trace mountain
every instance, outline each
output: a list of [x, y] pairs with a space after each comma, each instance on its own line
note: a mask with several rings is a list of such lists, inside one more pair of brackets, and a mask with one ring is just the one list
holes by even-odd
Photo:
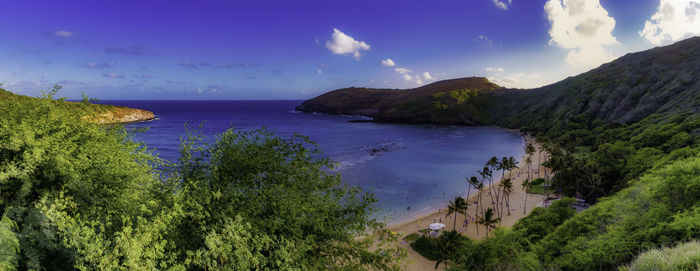
[[449, 123], [478, 125], [484, 123], [479, 113], [485, 109], [481, 106], [486, 102], [481, 98], [487, 94], [503, 88], [490, 82], [486, 78], [476, 77], [463, 78], [439, 81], [418, 88], [403, 90], [392, 89], [348, 88], [335, 90], [306, 101], [295, 109], [304, 112], [317, 112], [333, 114], [339, 114], [362, 115], [374, 117], [376, 121], [385, 122], [426, 123]]
[[700, 37], [694, 37], [666, 46], [626, 55], [590, 71], [547, 86], [534, 89], [505, 89], [483, 78], [473, 77], [440, 81], [418, 88], [402, 90], [359, 88], [348, 88], [335, 90], [306, 101], [295, 109], [300, 111], [336, 114], [358, 114], [374, 117], [377, 122], [426, 123], [441, 123], [475, 125], [499, 125], [516, 128], [528, 125], [534, 122], [564, 123], [570, 118], [579, 118], [617, 123], [628, 123], [640, 120], [650, 115], [674, 112], [697, 113], [700, 108]]
[[[146, 110], [129, 108], [128, 107], [78, 102], [58, 101], [54, 101], [56, 105], [71, 113], [75, 113], [84, 119], [93, 122], [103, 124], [124, 123], [150, 120], [155, 118], [154, 113]], [[24, 101], [36, 98], [15, 94], [0, 88], [0, 106], [4, 103], [10, 103], [14, 101]]]

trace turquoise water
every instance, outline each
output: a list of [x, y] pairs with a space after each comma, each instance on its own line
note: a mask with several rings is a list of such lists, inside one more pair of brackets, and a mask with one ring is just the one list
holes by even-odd
[[308, 136], [318, 144], [326, 156], [338, 162], [338, 169], [334, 170], [341, 175], [343, 182], [374, 193], [377, 200], [378, 217], [396, 221], [417, 213], [443, 207], [449, 199], [466, 194], [467, 187], [465, 178], [474, 175], [491, 156], [513, 156], [519, 159], [523, 153], [524, 139], [516, 133], [496, 127], [477, 127], [434, 125], [411, 125], [364, 123], [350, 123], [349, 120], [364, 119], [360, 117], [297, 113], [292, 109], [302, 101], [104, 101], [110, 104], [121, 105], [153, 111], [159, 119], [153, 121], [127, 124], [127, 129], [149, 127], [148, 131], [135, 135], [135, 140], [144, 142], [162, 158], [172, 161], [177, 159], [179, 138], [184, 132], [184, 124], [187, 122], [195, 126], [203, 121], [207, 123], [202, 130], [205, 136], [212, 137], [230, 127], [242, 130], [265, 128], [283, 137], [289, 137], [295, 132]]

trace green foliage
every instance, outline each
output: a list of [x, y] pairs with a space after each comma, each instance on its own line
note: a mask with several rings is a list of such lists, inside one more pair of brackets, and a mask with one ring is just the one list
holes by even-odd
[[669, 165], [644, 176], [633, 186], [579, 214], [568, 220], [538, 243], [534, 249], [541, 256], [543, 261], [551, 263], [563, 269], [574, 270], [609, 269], [629, 261], [638, 253], [647, 248], [662, 245], [670, 245], [676, 242], [700, 237], [700, 206], [698, 202], [700, 182], [700, 156]]
[[455, 231], [446, 231], [436, 238], [434, 238], [427, 236], [422, 236], [418, 238], [413, 242], [410, 245], [412, 249], [424, 257], [432, 261], [436, 261], [436, 268], [440, 263], [452, 261], [453, 262], [460, 256], [459, 253], [460, 248], [471, 244], [471, 240], [467, 237], [461, 235]]
[[674, 247], [670, 247], [659, 249], [653, 249], [640, 254], [632, 263], [625, 267], [619, 269], [623, 271], [680, 271], [691, 271], [700, 269], [700, 242], [696, 241], [682, 243]]
[[527, 216], [521, 219], [514, 225], [512, 229], [522, 233], [524, 238], [530, 242], [536, 242], [551, 232], [568, 219], [574, 216], [576, 212], [570, 207], [576, 200], [569, 198], [565, 198], [563, 199], [554, 201], [548, 208], [537, 207]]
[[410, 233], [401, 239], [407, 242], [413, 242], [417, 240], [417, 239], [421, 237], [418, 233]]
[[[179, 163], [162, 173], [163, 163], [149, 154], [146, 148], [130, 141], [130, 136], [121, 126], [102, 126], [83, 121], [84, 111], [72, 111], [80, 106], [92, 111], [94, 104], [70, 103], [9, 95], [0, 110], [0, 269], [108, 270], [317, 270], [332, 267], [349, 270], [394, 269], [404, 253], [390, 244], [398, 238], [370, 217], [374, 200], [371, 195], [341, 184], [338, 176], [327, 171], [334, 163], [321, 158], [313, 143], [302, 137], [286, 140], [264, 131], [236, 132], [230, 129], [211, 145], [203, 143], [194, 132], [182, 139], [182, 156]], [[55, 95], [55, 89], [48, 92], [48, 96]]]
[[541, 265], [537, 257], [534, 253], [527, 251], [527, 242], [523, 241], [522, 232], [499, 228], [494, 230], [492, 236], [484, 239], [476, 243], [462, 246], [459, 252], [459, 257], [457, 263], [453, 269], [456, 270], [542, 270]]
[[410, 244], [411, 248], [422, 256], [429, 260], [433, 261], [437, 261], [441, 258], [439, 249], [437, 248], [436, 241], [430, 237], [422, 236]]
[[17, 268], [20, 249], [20, 245], [16, 235], [16, 226], [15, 222], [10, 219], [6, 216], [2, 216], [2, 219], [0, 219], [0, 270], [13, 270]]

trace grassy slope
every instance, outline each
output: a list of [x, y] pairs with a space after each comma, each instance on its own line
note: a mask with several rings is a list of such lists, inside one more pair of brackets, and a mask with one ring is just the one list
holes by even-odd
[[483, 115], [485, 101], [483, 95], [501, 88], [484, 78], [472, 77], [440, 81], [417, 88], [404, 90], [357, 88], [348, 88], [335, 90], [306, 101], [296, 109], [305, 112], [318, 112], [336, 114], [356, 114], [372, 116], [377, 120], [385, 122], [432, 123], [463, 123], [475, 125], [482, 124], [490, 121], [489, 116]]
[[[84, 119], [100, 123], [114, 123], [123, 122], [127, 116], [135, 114], [143, 114], [148, 119], [153, 117], [153, 113], [149, 111], [129, 108], [127, 107], [110, 105], [62, 101], [53, 101], [60, 109], [67, 113], [73, 113]], [[0, 88], [0, 104], [8, 102], [19, 102], [37, 98], [15, 94]]]
[[[623, 123], [630, 123], [638, 121], [652, 114], [679, 113], [683, 112], [696, 114], [700, 108], [700, 81], [697, 76], [700, 72], [700, 37], [695, 37], [664, 47], [660, 47], [637, 53], [628, 54], [614, 61], [587, 72], [541, 88], [525, 91], [510, 90], [494, 96], [497, 107], [492, 112], [500, 125], [515, 127], [527, 126], [534, 122], [548, 123], [552, 125], [567, 125], [567, 120], [576, 116], [588, 119], [599, 119], [606, 122]], [[546, 129], [551, 127], [536, 127]]]
[[692, 242], [682, 243], [677, 246], [660, 249], [653, 249], [642, 254], [631, 264], [621, 270], [637, 271], [648, 270], [668, 271], [675, 270], [690, 271], [700, 269], [700, 241], [694, 241]]

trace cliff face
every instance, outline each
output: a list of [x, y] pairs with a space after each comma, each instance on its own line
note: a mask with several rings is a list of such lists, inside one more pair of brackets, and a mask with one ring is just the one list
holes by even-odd
[[332, 91], [304, 102], [297, 110], [305, 112], [318, 112], [336, 114], [360, 114], [374, 117], [379, 122], [423, 123], [441, 123], [475, 125], [492, 124], [515, 128], [534, 122], [559, 123], [565, 126], [569, 119], [599, 120], [616, 123], [628, 123], [640, 120], [652, 114], [681, 113], [698, 114], [700, 108], [700, 37], [695, 37], [666, 46], [626, 55], [590, 71], [541, 88], [524, 90], [518, 89], [503, 89], [483, 78], [465, 78], [441, 81], [415, 89], [393, 90], [348, 88]]
[[102, 124], [126, 123], [133, 122], [145, 121], [154, 119], [155, 117], [153, 112], [145, 110], [128, 108], [126, 107], [114, 107], [106, 112], [92, 116], [83, 116], [83, 119]]

